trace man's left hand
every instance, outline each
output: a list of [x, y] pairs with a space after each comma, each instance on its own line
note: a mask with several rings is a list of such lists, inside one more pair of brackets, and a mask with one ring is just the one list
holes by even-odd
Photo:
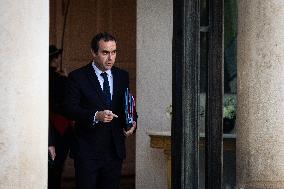
[[133, 134], [136, 129], [137, 126], [135, 121], [134, 120], [133, 125], [130, 129], [126, 131], [124, 128], [123, 132], [124, 130], [124, 134], [127, 138], [128, 137]]

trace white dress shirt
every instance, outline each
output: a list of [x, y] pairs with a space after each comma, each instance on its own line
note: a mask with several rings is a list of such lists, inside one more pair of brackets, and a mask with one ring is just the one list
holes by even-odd
[[[99, 74], [104, 73], [98, 68], [97, 67], [93, 61], [92, 65], [94, 69], [100, 84], [102, 91], [103, 89], [103, 84], [104, 80], [102, 76]], [[112, 100], [113, 90], [113, 77], [111, 71], [112, 70], [108, 70], [104, 72], [108, 73], [107, 74], [108, 79], [110, 88], [111, 98]]]
[[[100, 84], [102, 91], [103, 89], [103, 84], [104, 80], [102, 76], [101, 75], [102, 71], [96, 66], [94, 62], [92, 62], [92, 65], [94, 69]], [[108, 79], [110, 88], [111, 98], [112, 100], [113, 90], [113, 77], [111, 71], [112, 70], [108, 70], [104, 72], [108, 73], [107, 74]], [[94, 125], [99, 122], [95, 117], [96, 117], [97, 111], [94, 116], [93, 122], [93, 126]]]

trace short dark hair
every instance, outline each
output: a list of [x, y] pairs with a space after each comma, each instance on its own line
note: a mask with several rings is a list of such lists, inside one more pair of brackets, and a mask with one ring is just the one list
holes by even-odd
[[96, 52], [97, 54], [99, 47], [99, 42], [100, 40], [104, 40], [105, 42], [109, 41], [113, 41], [117, 42], [115, 37], [110, 34], [106, 32], [102, 32], [104, 33], [99, 33], [93, 37], [92, 41], [91, 42], [91, 48], [95, 54]]
[[58, 58], [60, 54], [62, 54], [63, 49], [62, 51], [62, 49], [58, 49], [55, 45], [50, 45], [49, 48], [49, 59], [51, 62], [54, 58]]

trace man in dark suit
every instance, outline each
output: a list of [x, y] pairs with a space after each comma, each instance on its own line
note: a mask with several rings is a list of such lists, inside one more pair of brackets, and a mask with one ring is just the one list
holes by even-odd
[[129, 77], [127, 72], [113, 66], [115, 62], [117, 50], [116, 43], [116, 39], [111, 35], [107, 33], [99, 33], [92, 39], [91, 46], [91, 50], [93, 57], [93, 61], [87, 65], [72, 72], [68, 75], [69, 84], [65, 106], [67, 115], [71, 118], [75, 120], [75, 138], [71, 149], [74, 156], [74, 160], [77, 189], [118, 189], [121, 175], [122, 162], [125, 157], [125, 138], [133, 133], [136, 128], [136, 122], [129, 130], [125, 129], [126, 124], [124, 110], [124, 97], [126, 89], [129, 87]]
[[49, 48], [49, 135], [49, 151], [50, 157], [48, 175], [48, 189], [61, 189], [61, 179], [64, 167], [65, 161], [68, 155], [70, 147], [69, 146], [70, 137], [72, 136], [72, 131], [73, 121], [68, 119], [64, 116], [63, 107], [63, 103], [65, 99], [66, 94], [67, 78], [67, 74], [64, 68], [62, 71], [60, 64], [61, 63], [62, 49], [58, 49], [55, 45], [50, 45]]

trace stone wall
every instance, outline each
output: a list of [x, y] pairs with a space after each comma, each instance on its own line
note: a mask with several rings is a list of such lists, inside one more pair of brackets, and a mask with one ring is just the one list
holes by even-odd
[[137, 105], [139, 117], [138, 128], [136, 135], [136, 189], [149, 189], [166, 188], [166, 160], [162, 150], [150, 148], [150, 139], [146, 131], [170, 131], [170, 121], [166, 115], [166, 107], [170, 105], [172, 96], [171, 92], [172, 78], [172, 14], [172, 0], [138, 0], [137, 3]]

